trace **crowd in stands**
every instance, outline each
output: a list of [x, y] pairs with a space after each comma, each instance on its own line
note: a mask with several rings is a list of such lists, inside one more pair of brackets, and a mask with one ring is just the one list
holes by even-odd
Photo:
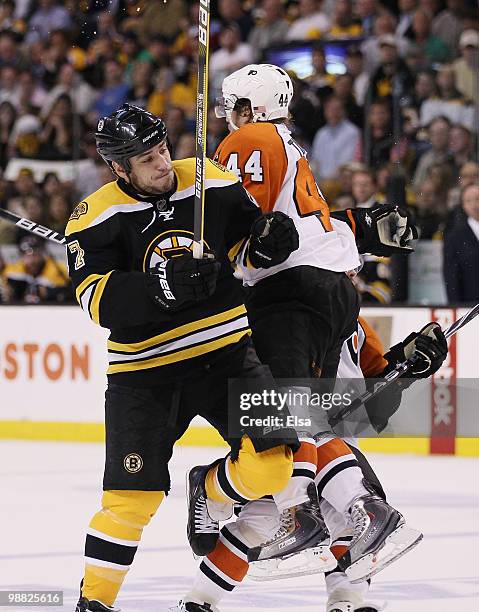
[[[208, 155], [212, 155], [227, 131], [225, 120], [215, 118], [213, 100], [220, 93], [223, 76], [249, 63], [266, 60], [269, 48], [301, 41], [311, 44], [311, 68], [307, 75], [289, 69], [296, 93], [290, 108], [292, 134], [307, 151], [317, 180], [332, 209], [369, 207], [389, 201], [391, 178], [402, 177], [406, 186], [404, 202], [415, 216], [421, 239], [444, 243], [444, 275], [449, 302], [479, 301], [479, 177], [477, 129], [479, 125], [479, 13], [476, 0], [211, 0], [210, 87], [211, 102], [208, 117]], [[62, 232], [74, 205], [113, 177], [96, 152], [93, 135], [98, 118], [129, 101], [165, 118], [175, 159], [194, 156], [199, 2], [175, 0], [0, 0], [0, 207]], [[68, 301], [67, 276], [59, 263], [56, 268], [41, 244], [0, 219], [0, 302], [23, 301], [30, 303]], [[365, 302], [389, 303], [393, 296], [390, 261], [367, 256], [356, 284]], [[332, 71], [328, 63], [327, 42], [347, 41], [343, 69]], [[62, 165], [73, 160], [71, 172], [62, 171]]]

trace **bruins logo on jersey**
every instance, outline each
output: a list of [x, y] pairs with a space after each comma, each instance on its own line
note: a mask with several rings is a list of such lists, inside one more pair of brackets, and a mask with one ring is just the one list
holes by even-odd
[[[155, 267], [159, 263], [171, 258], [192, 252], [193, 248], [193, 232], [181, 230], [169, 230], [159, 235], [152, 240], [147, 249], [143, 262], [143, 271], [146, 272]], [[205, 242], [205, 250], [209, 250], [209, 245]]]
[[80, 216], [86, 214], [88, 210], [88, 205], [86, 201], [82, 201], [75, 207], [70, 216], [69, 220], [78, 220]]

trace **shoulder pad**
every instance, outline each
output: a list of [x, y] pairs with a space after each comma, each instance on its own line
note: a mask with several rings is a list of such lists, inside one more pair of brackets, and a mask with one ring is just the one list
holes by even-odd
[[65, 233], [66, 236], [73, 234], [99, 224], [105, 221], [120, 212], [132, 212], [152, 207], [151, 203], [141, 202], [123, 192], [119, 187], [115, 180], [103, 186], [77, 205], [74, 209], [69, 219]]

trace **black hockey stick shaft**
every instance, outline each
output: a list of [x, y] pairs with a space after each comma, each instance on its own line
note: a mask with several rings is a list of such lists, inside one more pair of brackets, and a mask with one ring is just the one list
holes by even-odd
[[195, 183], [194, 216], [193, 257], [200, 260], [203, 256], [205, 183], [206, 146], [208, 99], [209, 28], [210, 16], [210, 0], [200, 0], [199, 10], [198, 51], [198, 76], [196, 118], [196, 148], [195, 152], [196, 162]]
[[18, 227], [42, 238], [58, 244], [65, 244], [66, 240], [65, 236], [49, 228], [17, 215], [9, 211], [0, 208], [0, 217], [14, 224]]
[[[383, 381], [377, 383], [373, 391], [367, 391], [353, 401], [349, 406], [342, 409], [335, 415], [330, 418], [330, 423], [333, 428], [336, 425], [342, 420], [360, 408], [365, 403], [381, 392], [400, 377], [405, 375], [412, 367], [418, 358], [414, 356], [399, 365], [385, 376]], [[479, 304], [477, 304], [445, 330], [444, 334], [446, 339], [454, 335], [463, 327], [479, 315]]]

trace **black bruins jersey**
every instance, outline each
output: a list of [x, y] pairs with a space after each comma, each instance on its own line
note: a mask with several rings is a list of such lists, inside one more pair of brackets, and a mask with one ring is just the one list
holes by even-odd
[[177, 186], [172, 192], [155, 197], [140, 198], [122, 179], [104, 185], [75, 208], [66, 229], [69, 270], [79, 304], [94, 322], [111, 330], [108, 342], [109, 377], [119, 384], [150, 386], [194, 373], [196, 367], [223, 357], [250, 333], [240, 282], [234, 278], [231, 262], [235, 260], [249, 236], [252, 223], [261, 213], [257, 205], [242, 186], [235, 175], [209, 159], [206, 164], [204, 233], [205, 247], [213, 252], [222, 264], [215, 293], [207, 300], [195, 303], [174, 313], [162, 310], [150, 295], [146, 286], [146, 272], [160, 262], [192, 250], [195, 177], [195, 159], [186, 159], [172, 162]]

